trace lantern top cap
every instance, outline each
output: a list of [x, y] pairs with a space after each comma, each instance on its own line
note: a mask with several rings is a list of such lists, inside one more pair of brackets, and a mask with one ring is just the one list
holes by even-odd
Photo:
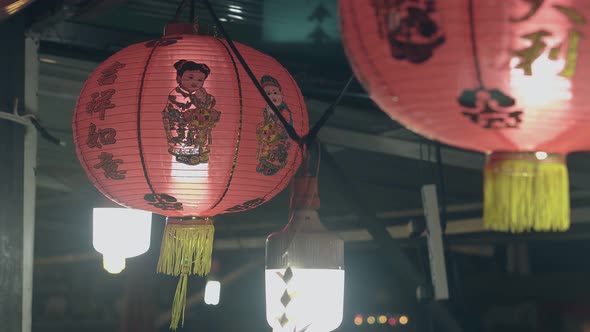
[[164, 32], [164, 36], [180, 35], [185, 34], [192, 35], [196, 35], [198, 32], [198, 25], [195, 23], [190, 23], [172, 22], [174, 23], [169, 23], [165, 25]]

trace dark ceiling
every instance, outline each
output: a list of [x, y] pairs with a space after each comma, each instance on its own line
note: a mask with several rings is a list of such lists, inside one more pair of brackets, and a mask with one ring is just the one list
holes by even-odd
[[[408, 131], [387, 117], [373, 103], [355, 81], [320, 135], [323, 155], [320, 174], [321, 214], [324, 225], [345, 237], [347, 260], [347, 300], [342, 331], [363, 330], [351, 324], [355, 313], [408, 313], [423, 325], [410, 323], [406, 331], [427, 331], [432, 317], [428, 304], [417, 302], [414, 283], [406, 281], [386, 239], [380, 241], [374, 232], [388, 232], [424, 279], [429, 280], [428, 257], [424, 236], [410, 237], [407, 226], [408, 221], [423, 222], [421, 186], [429, 183], [444, 184], [442, 195], [446, 210], [447, 227], [445, 241], [452, 300], [447, 304], [453, 317], [468, 331], [493, 331], [494, 319], [486, 316], [497, 305], [520, 305], [533, 301], [539, 310], [544, 302], [579, 301], [590, 298], [590, 291], [586, 285], [590, 263], [585, 253], [589, 237], [590, 159], [586, 154], [576, 154], [569, 159], [572, 187], [573, 228], [562, 234], [529, 234], [520, 236], [483, 231], [481, 220], [481, 171], [484, 159], [483, 155], [442, 146], [442, 163], [437, 164], [436, 144]], [[107, 204], [86, 177], [75, 156], [71, 134], [71, 116], [81, 85], [96, 65], [125, 46], [160, 36], [164, 25], [173, 18], [179, 0], [39, 0], [25, 10], [33, 33], [40, 39], [39, 115], [49, 131], [69, 144], [65, 148], [46, 141], [39, 141], [34, 316], [34, 331], [114, 331], [119, 328], [129, 300], [157, 317], [166, 317], [176, 280], [155, 275], [155, 261], [164, 224], [164, 217], [154, 216], [154, 236], [149, 254], [131, 261], [128, 269], [117, 277], [105, 274], [91, 244], [91, 208]], [[305, 95], [311, 122], [316, 122], [352, 74], [340, 42], [335, 0], [217, 0], [211, 2], [233, 39], [272, 55], [290, 70]], [[283, 227], [287, 220], [288, 199], [286, 191], [267, 204], [248, 212], [221, 216], [217, 219], [215, 253], [219, 276], [230, 278], [220, 307], [212, 308], [199, 304], [188, 310], [186, 330], [270, 330], [264, 319], [263, 264], [265, 236]], [[197, 18], [202, 33], [216, 34], [212, 21], [203, 7], [197, 6]], [[193, 277], [189, 289], [197, 298], [204, 281]], [[163, 332], [167, 325], [157, 318]], [[526, 251], [526, 259], [514, 253]], [[188, 11], [180, 19], [188, 20]]]

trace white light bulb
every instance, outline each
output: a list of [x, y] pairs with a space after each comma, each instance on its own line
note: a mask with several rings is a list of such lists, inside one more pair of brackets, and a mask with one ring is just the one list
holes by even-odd
[[341, 324], [343, 316], [344, 288], [344, 270], [330, 269], [292, 269], [292, 276], [287, 283], [284, 278], [285, 269], [267, 269], [266, 274], [266, 295], [267, 321], [274, 331], [298, 331], [307, 327], [308, 332], [326, 332], [334, 330]]
[[121, 272], [126, 266], [125, 258], [121, 256], [113, 255], [104, 255], [103, 258], [103, 268], [108, 272], [112, 274], [117, 274]]
[[207, 281], [205, 289], [204, 302], [209, 305], [218, 305], [220, 300], [220, 293], [221, 285], [219, 281], [218, 281], [211, 280]]
[[547, 152], [539, 151], [535, 153], [535, 157], [539, 160], [543, 160], [547, 158], [548, 156]]
[[144, 253], [149, 249], [151, 233], [151, 213], [145, 211], [122, 208], [93, 208], [93, 245], [96, 251], [103, 254], [103, 266], [108, 272], [116, 274], [122, 271], [125, 267], [125, 259], [137, 256]]

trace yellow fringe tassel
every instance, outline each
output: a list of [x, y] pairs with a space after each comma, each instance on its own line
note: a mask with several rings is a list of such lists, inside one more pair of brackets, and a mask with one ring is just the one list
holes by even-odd
[[570, 223], [569, 183], [567, 168], [563, 156], [551, 155], [543, 160], [538, 160], [532, 153], [494, 153], [488, 159], [484, 172], [484, 224], [485, 228], [497, 231], [507, 231], [518, 233], [532, 230], [537, 231], [565, 231], [569, 229]]
[[192, 271], [189, 270], [189, 274], [195, 274], [200, 276], [204, 276], [210, 272], [214, 233], [214, 228], [212, 220], [208, 218], [206, 219], [199, 219], [196, 223], [193, 219], [180, 222], [167, 222], [164, 233], [156, 272], [176, 276], [180, 275], [186, 258], [189, 262], [189, 266], [192, 266]]
[[176, 330], [180, 321], [182, 326], [184, 322], [186, 304], [188, 276], [192, 274], [203, 276], [210, 272], [214, 233], [213, 219], [205, 218], [183, 220], [175, 218], [168, 218], [161, 246], [160, 255], [157, 268], [157, 272], [175, 276], [180, 276], [172, 306], [172, 316], [170, 325], [170, 329]]
[[173, 302], [171, 322], [169, 328], [173, 330], [176, 330], [180, 321], [182, 327], [184, 324], [185, 313], [186, 307], [187, 289], [188, 275], [190, 271], [190, 263], [186, 260], [181, 274], [179, 280], [176, 290], [175, 295]]

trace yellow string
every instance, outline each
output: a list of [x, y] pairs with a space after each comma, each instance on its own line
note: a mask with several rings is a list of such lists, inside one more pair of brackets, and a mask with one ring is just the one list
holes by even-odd
[[159, 260], [157, 267], [157, 272], [175, 276], [180, 276], [173, 302], [170, 329], [176, 330], [180, 321], [183, 326], [185, 314], [187, 291], [188, 275], [193, 274], [202, 276], [210, 273], [214, 233], [214, 227], [212, 221], [204, 222], [192, 223], [188, 220], [186, 224], [172, 223], [167, 223], [165, 229], [162, 241]]
[[570, 224], [569, 185], [567, 168], [564, 162], [560, 161], [549, 162], [530, 159], [501, 159], [488, 162], [484, 171], [484, 226], [488, 229], [499, 231], [508, 231], [516, 233], [531, 231], [566, 231]]
[[183, 326], [184, 322], [186, 306], [187, 291], [188, 275], [190, 271], [190, 264], [188, 260], [185, 260], [176, 290], [172, 308], [172, 316], [170, 325], [169, 329], [176, 330], [178, 327], [179, 322], [181, 322], [181, 326]]

